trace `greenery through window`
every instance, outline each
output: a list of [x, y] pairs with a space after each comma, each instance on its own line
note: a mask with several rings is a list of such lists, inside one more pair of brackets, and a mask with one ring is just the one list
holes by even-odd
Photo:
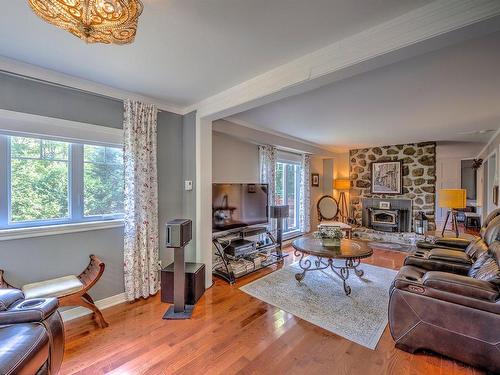
[[121, 148], [106, 146], [85, 145], [38, 138], [0, 135], [0, 155], [7, 155], [6, 163], [7, 167], [0, 170], [0, 196], [7, 197], [0, 202], [0, 228], [11, 228], [118, 218], [122, 217], [124, 186], [123, 153]]
[[108, 147], [85, 145], [84, 148], [84, 216], [116, 214], [123, 212], [123, 186], [124, 182], [123, 165], [123, 153], [121, 149]]
[[279, 161], [276, 168], [276, 205], [289, 205], [289, 216], [284, 223], [284, 233], [299, 230], [299, 210], [300, 188], [300, 178], [301, 168], [299, 164], [291, 162]]
[[69, 206], [68, 202], [69, 192], [68, 163], [69, 157], [69, 143], [22, 137], [11, 137], [11, 174], [10, 183], [11, 205], [11, 221], [15, 222], [67, 218], [69, 214]]

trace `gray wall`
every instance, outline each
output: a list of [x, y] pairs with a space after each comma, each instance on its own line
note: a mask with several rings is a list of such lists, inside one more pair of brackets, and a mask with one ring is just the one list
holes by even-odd
[[[90, 294], [97, 300], [124, 292], [123, 277], [123, 228], [109, 229], [5, 241], [0, 241], [0, 267], [6, 271], [6, 276], [14, 285], [19, 286], [26, 283], [81, 272], [88, 263], [88, 256], [93, 253], [101, 257], [106, 264], [106, 270], [101, 280], [92, 290]], [[0, 108], [17, 111], [118, 128], [122, 128], [123, 110], [122, 102], [6, 75], [0, 73]], [[160, 252], [162, 260], [166, 262], [171, 260], [171, 250], [167, 250], [163, 247], [165, 242], [164, 225], [166, 221], [183, 214], [182, 180], [183, 176], [183, 153], [188, 154], [190, 150], [183, 150], [183, 116], [161, 111], [158, 116], [158, 154], [159, 202]]]

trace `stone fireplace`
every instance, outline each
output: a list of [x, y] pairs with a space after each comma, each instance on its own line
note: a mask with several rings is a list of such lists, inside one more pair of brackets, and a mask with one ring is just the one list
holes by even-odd
[[[388, 232], [411, 232], [413, 219], [422, 210], [429, 219], [429, 230], [435, 230], [435, 201], [436, 179], [436, 142], [425, 142], [423, 143], [406, 144], [350, 150], [350, 178], [352, 182], [352, 187], [350, 191], [350, 197], [351, 211], [357, 223], [365, 226], [373, 213], [375, 219], [373, 224], [380, 230]], [[397, 195], [379, 194], [371, 194], [371, 162], [402, 161], [402, 194]], [[369, 212], [364, 199], [368, 199], [391, 202], [390, 209], [380, 212], [375, 210], [384, 210], [377, 205], [368, 207], [376, 211]], [[409, 207], [401, 208], [398, 201], [404, 201], [409, 202]]]

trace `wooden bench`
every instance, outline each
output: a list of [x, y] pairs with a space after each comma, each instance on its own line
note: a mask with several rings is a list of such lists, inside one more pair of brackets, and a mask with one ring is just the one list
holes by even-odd
[[[88, 292], [102, 276], [106, 265], [95, 255], [90, 255], [90, 262], [86, 269], [78, 276], [72, 275], [25, 285], [21, 288], [26, 298], [57, 297], [60, 306], [81, 306], [92, 310], [99, 327], [104, 328], [108, 326], [101, 312], [92, 299]], [[4, 279], [4, 271], [0, 269], [0, 288], [15, 288]]]

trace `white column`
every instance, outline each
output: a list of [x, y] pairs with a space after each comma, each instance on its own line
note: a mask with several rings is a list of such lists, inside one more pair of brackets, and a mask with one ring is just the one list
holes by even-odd
[[212, 121], [197, 116], [196, 121], [196, 219], [196, 256], [197, 262], [204, 263], [206, 268], [206, 288], [210, 287], [212, 283], [212, 185]]

